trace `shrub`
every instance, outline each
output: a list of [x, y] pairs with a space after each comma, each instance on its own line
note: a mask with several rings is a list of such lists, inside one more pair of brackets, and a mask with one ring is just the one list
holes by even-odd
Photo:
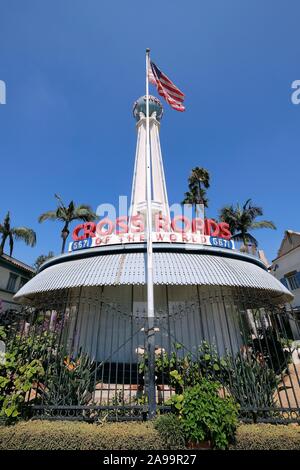
[[181, 449], [185, 448], [185, 439], [181, 424], [178, 416], [172, 413], [168, 413], [160, 416], [154, 421], [154, 427], [159, 433], [164, 443], [171, 449]]
[[[156, 450], [172, 448], [172, 444], [166, 442], [160, 431], [156, 429], [156, 424], [139, 422], [106, 423], [100, 426], [95, 424], [89, 424], [76, 421], [30, 421], [26, 422], [19, 422], [12, 426], [0, 426], [0, 450], [39, 450], [118, 450]], [[300, 450], [300, 426], [263, 424], [244, 424], [237, 427], [235, 445], [230, 446], [230, 450]], [[181, 449], [183, 447], [175, 447]]]
[[[217, 350], [215, 345], [211, 345], [206, 341], [202, 341], [198, 347], [196, 353], [188, 353], [184, 354], [185, 350], [184, 346], [180, 343], [173, 343], [174, 351], [169, 355], [166, 351], [155, 357], [155, 371], [158, 381], [163, 381], [163, 383], [168, 383], [175, 389], [176, 393], [180, 393], [186, 387], [196, 385], [203, 375], [208, 379], [217, 380], [223, 382], [227, 374], [226, 369], [227, 365], [226, 361], [218, 356]], [[139, 372], [142, 377], [148, 366], [148, 355], [145, 353], [142, 360], [139, 365]], [[178, 381], [178, 374], [181, 378], [181, 382]]]
[[0, 450], [15, 450], [19, 449], [26, 450], [153, 450], [168, 449], [168, 447], [162, 440], [161, 436], [151, 423], [135, 422], [111, 423], [106, 423], [102, 425], [91, 424], [73, 421], [39, 421], [20, 422], [12, 426], [0, 426]]
[[[253, 412], [259, 415], [264, 412], [259, 412], [259, 409], [274, 409], [276, 405], [274, 398], [274, 393], [278, 384], [278, 380], [274, 371], [270, 369], [266, 362], [260, 362], [255, 358], [251, 356], [245, 359], [238, 356], [235, 358], [228, 358], [228, 363], [231, 368], [230, 379], [228, 382], [228, 390], [242, 409], [253, 409]], [[252, 412], [250, 416], [254, 416]]]
[[33, 387], [34, 391], [33, 396], [37, 404], [42, 400], [44, 405], [83, 405], [90, 401], [92, 397], [94, 364], [86, 354], [79, 352], [77, 356], [73, 358], [67, 357], [63, 347], [56, 347], [56, 334], [52, 332], [44, 332], [40, 334], [24, 335], [18, 334], [14, 337], [8, 337], [4, 327], [0, 327], [0, 339], [4, 340], [6, 344], [5, 360], [0, 365], [0, 417], [4, 417], [7, 425], [21, 416], [25, 416], [29, 410], [25, 407], [26, 397]]
[[[18, 418], [23, 413], [26, 395], [30, 390], [35, 382], [38, 382], [44, 374], [44, 370], [41, 361], [28, 355], [28, 350], [20, 348], [10, 346], [5, 354], [4, 361], [0, 363], [0, 416], [6, 424], [10, 424]], [[1, 328], [0, 335], [3, 340], [7, 339], [3, 328]]]
[[[254, 353], [255, 356], [262, 354], [268, 366], [274, 370], [276, 374], [279, 374], [285, 370], [291, 357], [291, 352], [290, 345], [284, 344], [287, 339], [283, 338], [277, 338], [274, 329], [270, 327], [266, 328], [258, 329], [258, 336], [248, 344], [253, 347]], [[288, 346], [289, 350], [287, 351], [282, 348]]]
[[244, 424], [237, 427], [236, 440], [235, 446], [231, 449], [244, 450], [300, 450], [300, 426], [294, 425], [255, 424]]
[[92, 399], [93, 381], [92, 371], [94, 368], [94, 364], [87, 355], [80, 352], [76, 357], [72, 359], [64, 354], [64, 350], [59, 350], [56, 359], [49, 365], [48, 372], [48, 376], [41, 392], [44, 406], [55, 405], [85, 405]]
[[1, 367], [0, 374], [0, 416], [4, 418], [6, 424], [9, 424], [21, 414], [23, 410], [26, 395], [32, 387], [34, 382], [40, 379], [44, 373], [41, 363], [37, 360], [33, 360], [27, 364], [20, 364], [13, 355], [6, 354], [6, 365]]
[[238, 407], [232, 397], [221, 398], [219, 394], [221, 387], [220, 383], [211, 381], [203, 378], [198, 384], [193, 387], [188, 388], [180, 395], [175, 395], [170, 400], [179, 414], [180, 422], [186, 441], [192, 444], [207, 440], [210, 441], [213, 447], [219, 449], [225, 449], [234, 439], [237, 423]]

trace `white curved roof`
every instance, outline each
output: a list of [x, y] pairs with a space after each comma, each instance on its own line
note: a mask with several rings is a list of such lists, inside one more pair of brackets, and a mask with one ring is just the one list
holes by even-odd
[[[274, 277], [266, 271], [258, 261], [248, 256], [238, 254], [219, 253], [223, 250], [205, 250], [197, 252], [178, 251], [170, 251], [154, 252], [154, 285], [196, 285], [223, 286], [251, 288], [271, 292], [274, 297], [278, 297], [282, 302], [290, 301], [294, 296]], [[19, 290], [15, 297], [17, 299], [32, 297], [36, 294], [83, 286], [142, 285], [146, 283], [145, 266], [146, 253], [120, 250], [109, 254], [100, 251], [91, 256], [91, 249], [86, 257], [82, 252], [80, 257], [65, 255], [53, 261], [48, 262], [46, 267]]]

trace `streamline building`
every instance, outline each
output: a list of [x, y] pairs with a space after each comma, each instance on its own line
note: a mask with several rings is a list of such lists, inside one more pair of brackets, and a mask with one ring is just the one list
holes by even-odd
[[[197, 238], [197, 233], [183, 239], [172, 227], [166, 237], [153, 232], [154, 270], [154, 292], [156, 327], [156, 350], [170, 352], [178, 342], [188, 351], [195, 352], [203, 339], [213, 344], [221, 355], [230, 350], [234, 353], [240, 350], [242, 343], [240, 315], [247, 317], [248, 309], [259, 309], [286, 303], [292, 300], [293, 296], [287, 288], [268, 272], [264, 264], [258, 259], [251, 255], [235, 251], [232, 243], [221, 238], [209, 231]], [[121, 362], [131, 364], [137, 362], [137, 353], [144, 348], [145, 320], [147, 316], [146, 289], [146, 246], [142, 233], [137, 237], [110, 235], [105, 237], [98, 233], [88, 239], [84, 235], [86, 227], [79, 226], [69, 252], [49, 260], [42, 265], [38, 274], [17, 292], [15, 299], [25, 304], [39, 307], [51, 305], [64, 319], [64, 341], [71, 355], [83, 350], [97, 361]], [[160, 101], [154, 97], [150, 97], [150, 135], [152, 178], [152, 216], [170, 216], [160, 143], [159, 132], [163, 111]], [[134, 105], [137, 133], [137, 142], [131, 200], [132, 217], [145, 214], [146, 209], [146, 161], [145, 154], [146, 136], [146, 97], [140, 97]]]

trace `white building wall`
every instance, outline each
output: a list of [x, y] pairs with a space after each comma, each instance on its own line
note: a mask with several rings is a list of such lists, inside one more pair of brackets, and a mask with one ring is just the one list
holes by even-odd
[[[101, 294], [94, 295], [93, 289], [88, 289], [83, 293], [83, 298], [79, 307], [74, 306], [67, 329], [68, 333], [68, 346], [71, 355], [76, 355], [80, 349], [98, 361], [133, 363], [137, 361], [137, 353], [145, 348], [146, 311], [146, 291], [145, 286], [124, 286], [120, 287], [106, 287]], [[158, 350], [162, 349], [169, 353], [176, 349], [175, 344], [182, 344], [182, 348], [178, 349], [178, 356], [185, 355], [189, 353], [196, 353], [203, 340], [215, 347], [220, 356], [225, 355], [227, 351], [233, 354], [238, 352], [242, 344], [237, 312], [232, 302], [227, 300], [225, 305], [222, 299], [211, 301], [208, 291], [206, 300], [203, 286], [201, 290], [201, 300], [199, 305], [197, 286], [155, 286], [155, 293], [156, 314], [161, 319], [157, 322], [159, 329], [155, 334], [156, 341], [155, 345]], [[133, 312], [133, 321], [131, 321], [131, 312]], [[105, 300], [101, 303], [101, 295]]]
[[9, 277], [10, 271], [6, 268], [2, 266], [0, 266], [0, 289], [2, 290], [6, 290], [7, 285]]
[[[18, 273], [15, 269], [10, 269], [7, 267], [0, 265], [0, 310], [6, 310], [10, 308], [15, 308], [19, 304], [14, 301], [13, 297], [15, 293], [19, 289], [21, 285], [21, 281], [22, 277], [26, 278], [29, 277], [22, 273]], [[12, 292], [7, 290], [10, 273], [17, 275], [16, 283], [15, 288]]]
[[[289, 273], [295, 271], [300, 272], [300, 247], [297, 247], [286, 254], [277, 259], [273, 261], [271, 272], [278, 280], [282, 280]], [[290, 304], [294, 307], [300, 307], [300, 287], [296, 289], [292, 289], [290, 284], [288, 282], [287, 286], [294, 296], [294, 301]]]
[[[169, 210], [168, 201], [163, 164], [160, 144], [159, 131], [159, 123], [153, 115], [150, 119], [150, 137], [152, 181], [152, 201], [153, 199], [152, 209], [153, 213], [161, 212], [164, 216], [169, 217]], [[134, 171], [131, 198], [131, 215], [141, 214], [145, 213], [147, 204], [146, 197], [146, 119], [142, 116], [137, 124], [137, 133], [138, 131]]]
[[[293, 337], [296, 341], [300, 339], [300, 270], [300, 246], [293, 249], [289, 252], [285, 254], [274, 260], [271, 268], [271, 272], [278, 280], [283, 281], [286, 287], [291, 291], [294, 296], [294, 300], [290, 304], [295, 310], [289, 321]], [[299, 273], [297, 276], [297, 283], [299, 287], [295, 289], [295, 283], [292, 284], [289, 280], [288, 274], [294, 272]]]

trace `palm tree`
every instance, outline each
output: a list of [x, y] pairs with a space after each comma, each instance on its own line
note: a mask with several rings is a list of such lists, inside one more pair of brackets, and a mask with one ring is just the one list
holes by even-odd
[[62, 242], [62, 246], [61, 253], [64, 253], [66, 241], [70, 232], [69, 231], [69, 226], [71, 222], [77, 220], [81, 220], [86, 222], [95, 220], [97, 216], [93, 211], [89, 205], [85, 205], [83, 204], [76, 206], [72, 200], [67, 207], [62, 201], [61, 197], [55, 194], [55, 197], [58, 201], [58, 206], [56, 210], [51, 210], [44, 213], [40, 215], [38, 220], [40, 223], [46, 221], [44, 220], [62, 221], [64, 224], [63, 228], [61, 232]]
[[229, 224], [229, 227], [232, 234], [232, 239], [243, 242], [245, 250], [248, 251], [249, 244], [253, 245], [256, 250], [258, 243], [257, 239], [249, 233], [250, 230], [264, 228], [276, 229], [274, 222], [265, 220], [255, 221], [256, 218], [263, 215], [263, 211], [261, 207], [251, 205], [251, 199], [248, 199], [242, 207], [238, 203], [235, 208], [233, 205], [223, 207], [220, 211], [220, 220]]
[[4, 251], [5, 244], [7, 239], [9, 240], [10, 256], [12, 256], [14, 245], [14, 241], [22, 240], [28, 245], [32, 247], [36, 245], [36, 234], [31, 228], [25, 227], [11, 227], [10, 212], [7, 213], [2, 224], [0, 224], [1, 243], [0, 244], [0, 255], [2, 255]]
[[192, 169], [190, 176], [188, 180], [189, 191], [185, 193], [185, 197], [181, 204], [189, 204], [194, 206], [197, 214], [197, 206], [201, 204], [207, 208], [208, 206], [208, 200], [206, 196], [206, 189], [208, 189], [210, 185], [210, 177], [209, 172], [205, 169], [201, 167], [196, 167]]
[[200, 167], [196, 167], [192, 169], [191, 174], [189, 178], [189, 181], [190, 185], [198, 187], [200, 191], [201, 187], [202, 183], [204, 187], [204, 188], [208, 189], [210, 185], [210, 177], [209, 172], [204, 168]]
[[193, 188], [186, 192], [185, 191], [184, 198], [181, 204], [185, 204], [194, 206], [195, 208], [196, 213], [199, 212], [197, 208], [199, 204], [203, 204], [207, 209], [208, 205], [208, 199], [207, 199], [205, 190], [201, 188], [200, 192], [198, 191], [194, 188]]
[[43, 263], [49, 259], [53, 258], [54, 256], [54, 252], [50, 251], [49, 251], [47, 255], [44, 255], [42, 254], [37, 257], [33, 265], [33, 266], [37, 272], [38, 271], [40, 267]]

